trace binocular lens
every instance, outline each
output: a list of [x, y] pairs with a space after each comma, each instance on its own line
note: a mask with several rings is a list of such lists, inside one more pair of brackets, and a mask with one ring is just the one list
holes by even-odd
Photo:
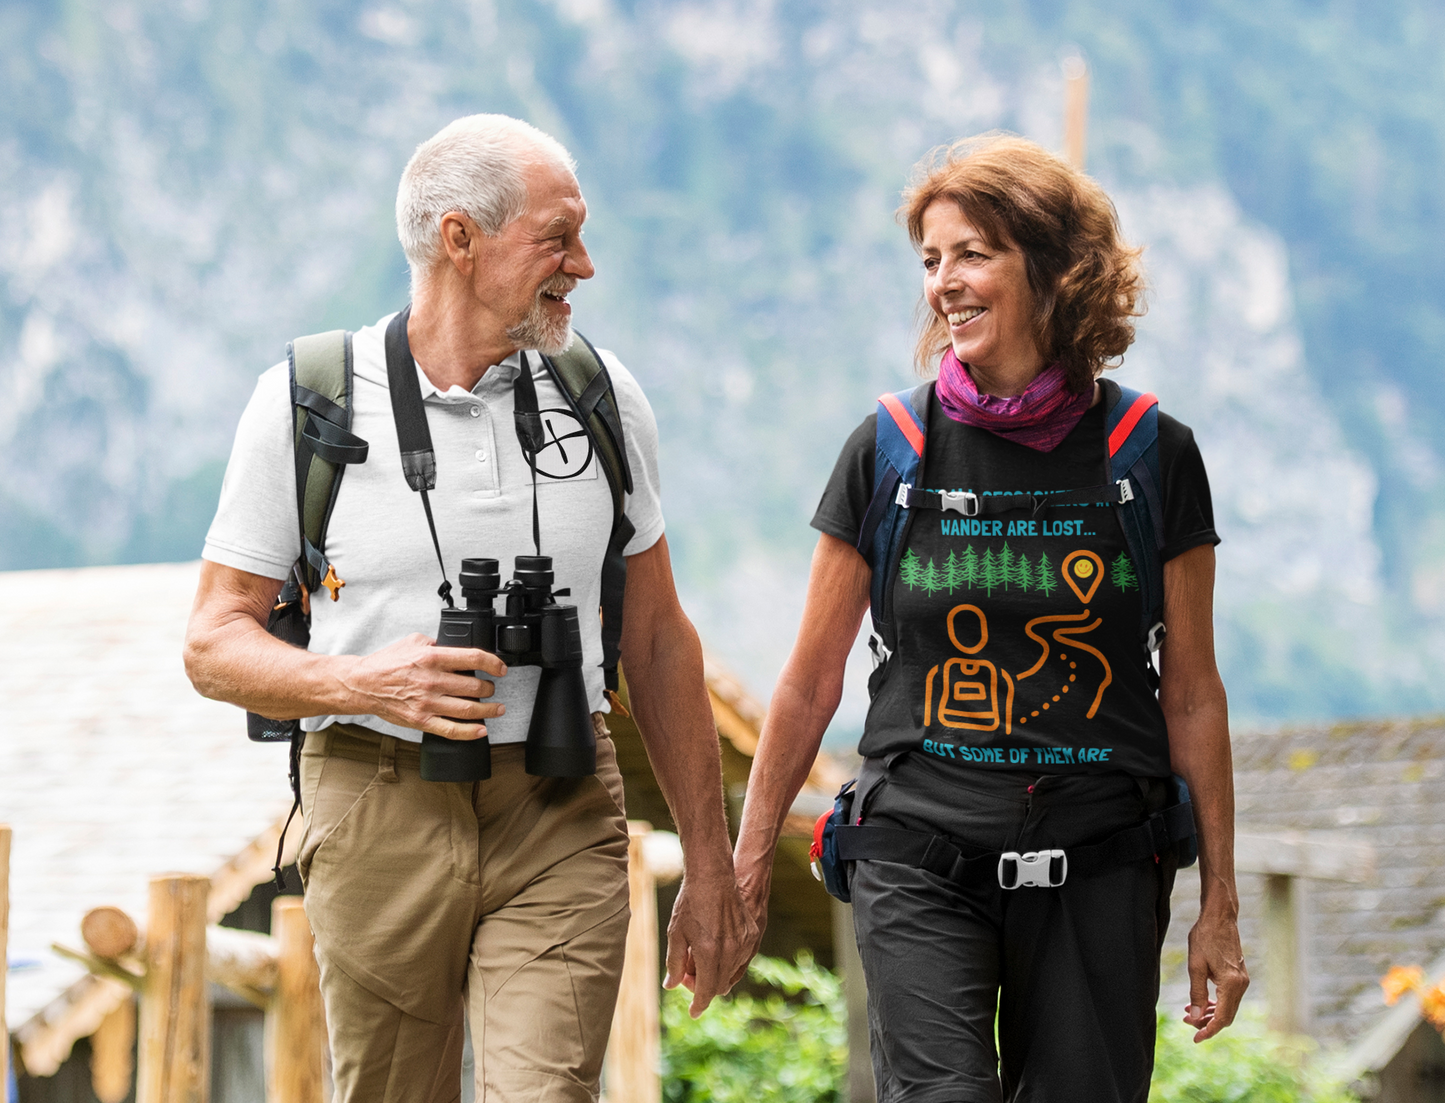
[[430, 733], [423, 733], [420, 755], [420, 773], [423, 780], [439, 782], [469, 782], [487, 780], [491, 777], [491, 760], [489, 739], [485, 736], [477, 740], [467, 741], [450, 740]]
[[494, 558], [463, 559], [459, 575], [459, 583], [462, 590], [496, 590], [500, 588], [499, 562]]
[[554, 581], [553, 562], [551, 556], [531, 556], [517, 555], [515, 559], [514, 578], [526, 587], [534, 589], [551, 586]]

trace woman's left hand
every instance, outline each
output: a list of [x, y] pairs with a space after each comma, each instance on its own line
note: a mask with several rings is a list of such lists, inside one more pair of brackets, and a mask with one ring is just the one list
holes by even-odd
[[[1217, 908], [1203, 913], [1190, 931], [1188, 942], [1188, 971], [1190, 979], [1190, 1000], [1183, 1021], [1196, 1029], [1195, 1042], [1205, 1041], [1232, 1023], [1243, 995], [1249, 983], [1238, 932], [1237, 916]], [[1209, 998], [1209, 985], [1213, 983], [1216, 998]]]

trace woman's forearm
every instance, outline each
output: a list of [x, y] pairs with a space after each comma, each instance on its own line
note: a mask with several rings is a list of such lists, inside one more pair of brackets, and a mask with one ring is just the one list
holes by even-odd
[[827, 535], [821, 537], [814, 555], [803, 619], [796, 643], [775, 687], [752, 766], [734, 862], [745, 897], [759, 909], [766, 899], [774, 851], [790, 806], [809, 775], [825, 730], [841, 699], [846, 661], [868, 601], [869, 570], [853, 546]]
[[1187, 705], [1181, 702], [1166, 710], [1173, 768], [1189, 786], [1198, 837], [1202, 909], [1219, 910], [1233, 917], [1238, 911], [1234, 863], [1234, 800], [1231, 753], [1227, 719], [1227, 705], [1222, 684], [1216, 693], [1207, 693]]

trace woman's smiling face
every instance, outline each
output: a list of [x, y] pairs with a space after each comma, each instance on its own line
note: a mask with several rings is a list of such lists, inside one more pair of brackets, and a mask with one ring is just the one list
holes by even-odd
[[947, 323], [953, 350], [958, 360], [970, 366], [979, 388], [993, 393], [1020, 393], [1045, 365], [1034, 328], [1033, 297], [1028, 281], [1023, 254], [1011, 242], [992, 245], [970, 222], [955, 202], [947, 198], [935, 201], [923, 212], [921, 252], [924, 266], [924, 295], [932, 311]]

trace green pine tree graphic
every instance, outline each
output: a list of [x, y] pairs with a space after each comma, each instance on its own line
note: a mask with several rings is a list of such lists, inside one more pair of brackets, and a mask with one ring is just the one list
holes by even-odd
[[1046, 552], [1042, 552], [1035, 569], [1035, 585], [1037, 589], [1043, 592], [1046, 597], [1051, 595], [1058, 586], [1058, 582], [1053, 573], [1054, 567]]
[[1015, 562], [1013, 582], [1021, 591], [1027, 591], [1035, 585], [1035, 580], [1033, 570], [1026, 555], [1022, 553]]
[[960, 563], [953, 549], [950, 549], [942, 574], [942, 581], [951, 596], [955, 588], [962, 586], [962, 580], [960, 574]]
[[931, 558], [919, 581], [921, 586], [930, 596], [942, 588], [943, 582], [939, 572]]
[[998, 572], [1000, 581], [1005, 589], [1014, 581], [1014, 554], [1006, 542], [1001, 550], [998, 560]]
[[1111, 582], [1122, 591], [1138, 588], [1138, 580], [1131, 562], [1127, 555], [1121, 552], [1111, 564]]
[[900, 580], [911, 589], [915, 588], [921, 580], [922, 570], [919, 560], [914, 550], [910, 547], [902, 560], [900, 566]]
[[1002, 585], [1000, 574], [999, 564], [990, 547], [986, 549], [980, 565], [980, 583], [986, 590], [987, 594], [991, 596], [992, 590]]
[[980, 580], [980, 569], [978, 557], [972, 544], [966, 546], [960, 563], [959, 572], [960, 583], [970, 588], [977, 586]]

